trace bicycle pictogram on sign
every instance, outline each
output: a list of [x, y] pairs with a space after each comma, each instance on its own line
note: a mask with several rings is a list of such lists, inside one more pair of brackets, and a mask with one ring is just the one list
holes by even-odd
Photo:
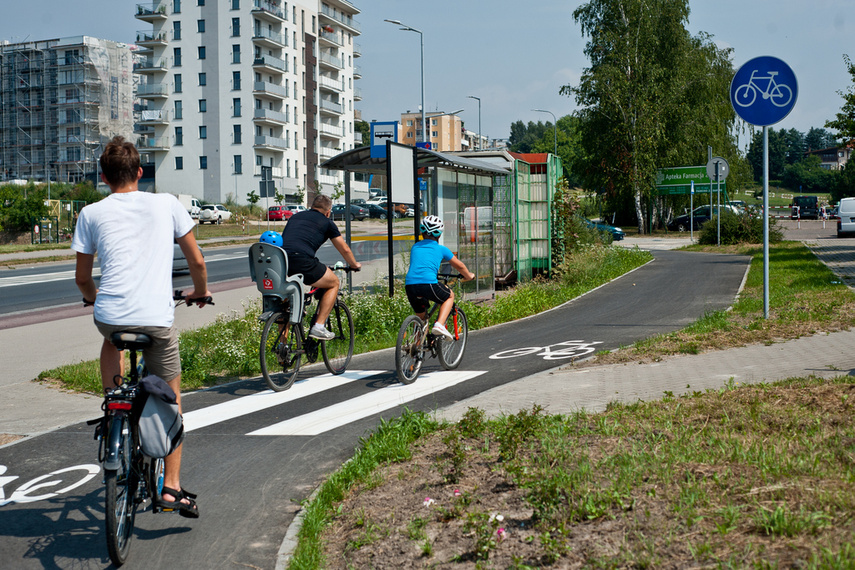
[[[774, 78], [778, 75], [778, 71], [770, 71], [766, 76], [757, 76], [759, 70], [755, 69], [752, 72], [748, 82], [739, 86], [735, 91], [734, 100], [736, 104], [742, 107], [748, 107], [754, 104], [758, 93], [761, 95], [763, 100], [768, 100], [774, 105], [778, 107], [784, 107], [789, 104], [792, 99], [793, 94], [791, 89], [786, 85], [778, 84]], [[766, 81], [766, 88], [762, 90], [756, 81]]]
[[795, 75], [790, 67], [779, 59], [767, 55], [753, 59], [744, 64], [735, 74], [731, 83], [730, 94], [732, 106], [737, 115], [749, 124], [760, 126], [767, 126], [778, 122], [788, 115], [794, 106], [798, 95], [798, 87]]

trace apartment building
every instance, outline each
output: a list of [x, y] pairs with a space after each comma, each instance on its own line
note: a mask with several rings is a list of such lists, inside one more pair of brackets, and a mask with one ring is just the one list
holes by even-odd
[[77, 36], [59, 39], [0, 44], [0, 180], [22, 179], [44, 181], [77, 182], [88, 178], [97, 184], [97, 160], [106, 140], [118, 134], [133, 140], [133, 96], [132, 51], [128, 45], [86, 36]]
[[[429, 129], [427, 138], [431, 143], [432, 150], [442, 152], [459, 151], [463, 150], [463, 122], [461, 118], [454, 114], [439, 112], [427, 112], [425, 118]], [[399, 140], [400, 143], [413, 146], [422, 141], [422, 127], [421, 112], [407, 112], [401, 114], [402, 136]]]
[[342, 173], [320, 171], [318, 163], [354, 146], [354, 103], [362, 98], [354, 81], [361, 76], [355, 60], [361, 53], [355, 39], [360, 33], [359, 23], [352, 17], [360, 11], [348, 0], [163, 0], [136, 6], [136, 18], [152, 27], [137, 33], [137, 44], [143, 51], [134, 71], [140, 76], [137, 94], [141, 102], [139, 147], [154, 168], [157, 192], [188, 193], [209, 202], [224, 202], [231, 194], [238, 203], [245, 203], [249, 192], [261, 193], [262, 181], [268, 180], [289, 202], [310, 201], [318, 188], [329, 193], [342, 179]]

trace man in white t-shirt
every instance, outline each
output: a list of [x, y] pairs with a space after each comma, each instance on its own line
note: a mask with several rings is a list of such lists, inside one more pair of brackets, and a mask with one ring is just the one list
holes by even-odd
[[[177, 241], [187, 260], [194, 288], [187, 296], [188, 301], [208, 297], [206, 264], [192, 232], [196, 223], [173, 195], [138, 192], [138, 180], [142, 175], [139, 154], [134, 145], [116, 136], [106, 147], [100, 158], [101, 180], [111, 187], [111, 194], [103, 200], [86, 206], [80, 212], [71, 247], [77, 252], [75, 280], [87, 304], [94, 304], [94, 321], [104, 339], [101, 350], [100, 367], [104, 390], [116, 386], [115, 378], [122, 375], [122, 355], [109, 340], [111, 334], [119, 330], [145, 333], [153, 339], [152, 347], [143, 351], [148, 371], [168, 382], [175, 393], [180, 410], [180, 359], [177, 333], [173, 325], [174, 307], [172, 286], [173, 242]], [[177, 511], [187, 518], [197, 518], [199, 514], [193, 495], [180, 487], [181, 445], [173, 453], [165, 458], [164, 487], [156, 502], [161, 511]], [[102, 274], [97, 288], [92, 273], [96, 252]]]

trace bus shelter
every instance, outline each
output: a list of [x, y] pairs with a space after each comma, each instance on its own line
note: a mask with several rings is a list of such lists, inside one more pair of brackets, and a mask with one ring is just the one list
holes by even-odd
[[[462, 284], [465, 291], [479, 297], [489, 297], [494, 293], [496, 257], [492, 208], [494, 195], [493, 176], [509, 174], [508, 169], [475, 159], [460, 157], [421, 148], [414, 148], [414, 166], [417, 170], [419, 182], [419, 200], [415, 207], [417, 215], [413, 221], [412, 240], [417, 239], [420, 216], [437, 215], [443, 219], [446, 228], [439, 242], [454, 252], [476, 275], [475, 281]], [[386, 174], [388, 160], [384, 157], [371, 157], [370, 147], [359, 147], [342, 153], [324, 162], [320, 167], [345, 171], [345, 200], [347, 212], [350, 200], [350, 173]], [[347, 242], [351, 243], [350, 222], [346, 219], [345, 232]], [[407, 268], [402, 268], [400, 278]]]

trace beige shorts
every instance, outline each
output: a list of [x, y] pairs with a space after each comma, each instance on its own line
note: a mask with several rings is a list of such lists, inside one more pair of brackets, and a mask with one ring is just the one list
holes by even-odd
[[181, 375], [181, 368], [178, 335], [174, 327], [134, 326], [105, 324], [95, 320], [95, 324], [102, 336], [109, 341], [113, 332], [123, 331], [147, 334], [154, 340], [149, 348], [143, 350], [146, 368], [149, 374], [156, 375], [169, 383]]

